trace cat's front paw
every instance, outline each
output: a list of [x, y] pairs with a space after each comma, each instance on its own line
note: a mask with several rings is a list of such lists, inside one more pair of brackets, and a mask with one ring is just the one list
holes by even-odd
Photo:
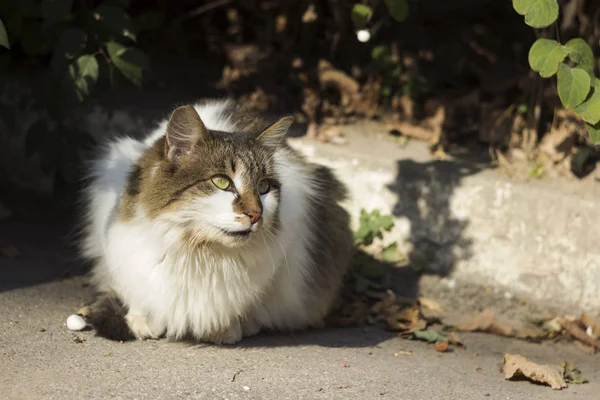
[[159, 339], [164, 333], [164, 331], [152, 326], [146, 316], [134, 315], [127, 315], [126, 317], [127, 323], [134, 336], [139, 339]]
[[261, 329], [261, 325], [259, 321], [253, 317], [250, 317], [243, 319], [241, 323], [242, 325], [243, 336], [246, 337], [253, 336], [259, 333]]
[[220, 331], [209, 336], [208, 341], [217, 344], [234, 344], [238, 342], [242, 339], [242, 327], [239, 321], [235, 321], [231, 326], [226, 329]]

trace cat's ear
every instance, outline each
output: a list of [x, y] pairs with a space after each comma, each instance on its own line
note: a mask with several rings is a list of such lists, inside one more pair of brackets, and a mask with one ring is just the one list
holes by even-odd
[[173, 161], [183, 156], [189, 155], [192, 151], [195, 145], [204, 140], [208, 135], [208, 131], [194, 107], [190, 105], [177, 107], [173, 112], [168, 122], [166, 130], [165, 152], [169, 161]]
[[276, 146], [282, 143], [286, 134], [291, 126], [296, 119], [292, 116], [287, 116], [278, 120], [272, 124], [257, 136], [257, 140], [262, 142], [263, 144]]

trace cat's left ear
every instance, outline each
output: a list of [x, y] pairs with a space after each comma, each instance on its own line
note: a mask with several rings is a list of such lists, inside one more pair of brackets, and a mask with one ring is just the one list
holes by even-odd
[[265, 129], [263, 132], [258, 135], [257, 140], [262, 142], [263, 144], [276, 146], [282, 143], [286, 134], [291, 126], [296, 119], [292, 116], [287, 116], [278, 120]]

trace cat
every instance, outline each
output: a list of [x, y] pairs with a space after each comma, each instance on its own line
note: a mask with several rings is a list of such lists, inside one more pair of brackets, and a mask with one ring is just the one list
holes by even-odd
[[109, 142], [101, 157], [93, 162], [84, 199], [87, 212], [84, 220], [83, 255], [94, 262], [91, 280], [99, 295], [87, 309], [87, 321], [100, 336], [115, 340], [168, 338], [175, 340], [188, 339], [219, 344], [231, 344], [264, 330], [290, 331], [322, 326], [338, 293], [351, 256], [353, 243], [348, 214], [340, 204], [346, 197], [346, 189], [328, 168], [308, 162], [286, 143], [286, 134], [295, 118], [286, 116], [268, 125], [262, 117], [243, 112], [232, 101], [218, 100], [179, 107], [153, 132], [144, 139], [122, 138]]

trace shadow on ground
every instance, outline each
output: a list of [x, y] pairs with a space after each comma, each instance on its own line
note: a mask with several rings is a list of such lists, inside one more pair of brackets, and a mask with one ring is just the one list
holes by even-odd
[[[423, 273], [444, 276], [451, 274], [458, 262], [472, 257], [472, 240], [465, 234], [469, 223], [467, 219], [460, 219], [453, 215], [452, 208], [453, 197], [456, 189], [466, 177], [476, 174], [485, 168], [468, 162], [435, 160], [423, 162], [418, 162], [411, 160], [398, 160], [397, 165], [397, 176], [395, 181], [387, 187], [399, 197], [392, 212], [397, 217], [404, 218], [409, 222], [410, 230], [409, 239], [411, 250], [409, 257], [410, 268], [417, 274]], [[398, 282], [399, 286], [406, 286], [406, 283]], [[411, 276], [404, 273], [400, 277]]]

